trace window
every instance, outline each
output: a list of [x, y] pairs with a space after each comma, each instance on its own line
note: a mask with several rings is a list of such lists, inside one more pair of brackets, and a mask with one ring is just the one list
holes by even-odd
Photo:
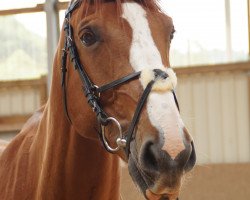
[[20, 8], [25, 8], [36, 7], [38, 3], [39, 4], [45, 3], [45, 0], [0, 0], [0, 6], [1, 10], [6, 10]]
[[[1, 45], [0, 54], [0, 80], [24, 79], [35, 78], [47, 73], [47, 53], [46, 40], [47, 42], [46, 33], [46, 16], [44, 12], [36, 10], [37, 11], [32, 12], [32, 9], [37, 7], [35, 3], [43, 3], [45, 0], [28, 0], [12, 0], [10, 1], [0, 0], [0, 5], [1, 9], [0, 14], [0, 26], [5, 28], [1, 29], [0, 41]], [[20, 10], [14, 10], [12, 5], [16, 5], [14, 6]], [[8, 15], [8, 11], [10, 13], [21, 13]], [[2, 12], [2, 9], [10, 9]], [[23, 7], [25, 6], [29, 7], [28, 9]]]
[[65, 15], [65, 10], [61, 10], [59, 11], [59, 15], [60, 29], [62, 26], [64, 21]]
[[190, 1], [182, 0], [161, 0], [160, 4], [165, 12], [173, 18], [176, 31], [175, 38], [172, 43], [171, 50], [171, 61], [174, 66], [183, 66], [220, 63], [247, 60], [249, 55], [248, 42], [248, 25], [247, 0], [188, 0]]
[[[171, 62], [173, 66], [184, 66], [222, 63], [249, 60], [248, 35], [248, 25], [247, 0], [184, 0], [158, 0], [164, 12], [170, 15], [173, 19], [176, 31], [175, 37], [171, 46]], [[0, 36], [1, 47], [0, 60], [0, 79], [23, 79], [36, 77], [47, 72], [47, 66], [48, 60], [46, 43], [47, 44], [46, 16], [44, 10], [44, 6], [45, 0], [0, 0], [0, 26], [4, 27]], [[65, 10], [69, 0], [58, 0], [57, 7], [59, 13], [61, 27], [63, 20]]]
[[[172, 43], [170, 53], [172, 58], [170, 58], [172, 65], [177, 67], [195, 65], [214, 64], [241, 61], [249, 60], [248, 33], [248, 21], [247, 0], [188, 0], [190, 1], [182, 0], [160, 0], [159, 2], [162, 10], [172, 17], [176, 29], [175, 38]], [[64, 16], [64, 10], [60, 12], [60, 21], [62, 25]]]

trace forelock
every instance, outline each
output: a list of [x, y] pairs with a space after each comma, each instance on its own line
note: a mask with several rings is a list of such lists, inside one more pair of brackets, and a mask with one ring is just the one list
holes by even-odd
[[[105, 3], [112, 2], [117, 3], [115, 4], [119, 7], [121, 7], [121, 4], [125, 2], [135, 2], [145, 7], [146, 8], [147, 8], [154, 11], [158, 11], [160, 10], [158, 0], [79, 0], [83, 3], [86, 3], [91, 4], [97, 7], [97, 8], [100, 7], [100, 4]], [[76, 1], [78, 0], [73, 0], [71, 1], [72, 3]]]

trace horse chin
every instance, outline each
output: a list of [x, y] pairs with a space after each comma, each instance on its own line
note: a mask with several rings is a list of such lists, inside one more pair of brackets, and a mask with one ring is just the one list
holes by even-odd
[[180, 191], [178, 191], [174, 193], [173, 193], [157, 194], [152, 192], [151, 190], [148, 190], [147, 189], [146, 194], [145, 198], [149, 200], [178, 200], [179, 192]]
[[[134, 159], [132, 155], [129, 158], [128, 163], [128, 167], [130, 176], [131, 176], [133, 181], [138, 187], [143, 194], [146, 200], [174, 200], [178, 199], [179, 194], [180, 190], [180, 184], [176, 184], [178, 186], [166, 187], [163, 189], [159, 190], [157, 182], [158, 182], [160, 178], [159, 175], [151, 176], [144, 171], [140, 168], [138, 162]], [[180, 182], [182, 181], [178, 181], [176, 182]], [[181, 179], [181, 177], [178, 178]]]
[[[128, 162], [128, 167], [129, 173], [133, 181], [138, 187], [143, 194], [144, 194], [145, 198], [147, 198], [146, 196], [146, 192], [149, 187], [148, 182], [146, 182], [146, 179], [145, 179], [140, 171], [139, 167], [137, 165], [139, 164], [131, 157], [133, 156], [130, 156]], [[153, 183], [150, 184], [153, 185]]]

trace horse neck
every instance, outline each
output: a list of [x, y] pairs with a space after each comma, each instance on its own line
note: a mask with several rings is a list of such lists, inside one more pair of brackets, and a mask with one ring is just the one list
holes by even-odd
[[[63, 104], [62, 91], [60, 87], [60, 69], [58, 66], [60, 62], [61, 53], [59, 50], [55, 57], [51, 91], [49, 99], [44, 109], [43, 115], [35, 139], [33, 147], [35, 149], [33, 155], [38, 163], [37, 166], [40, 175], [39, 180], [39, 187], [38, 195], [46, 194], [49, 199], [54, 191], [58, 191], [59, 188], [62, 196], [56, 199], [77, 199], [81, 196], [81, 199], [102, 199], [104, 194], [106, 199], [118, 199], [119, 191], [119, 160], [117, 156], [107, 153], [101, 145], [100, 140], [93, 140], [82, 137], [77, 133], [72, 125], [68, 120], [64, 111]], [[88, 132], [92, 131], [95, 134], [94, 130], [86, 130], [84, 131]], [[95, 123], [90, 121], [89, 121], [85, 123]], [[61, 45], [57, 48], [61, 50]], [[46, 199], [44, 195], [42, 199]]]

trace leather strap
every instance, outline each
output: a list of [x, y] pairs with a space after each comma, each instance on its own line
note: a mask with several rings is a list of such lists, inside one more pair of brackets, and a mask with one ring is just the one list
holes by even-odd
[[142, 95], [139, 101], [136, 109], [131, 123], [126, 136], [127, 144], [125, 150], [127, 157], [129, 157], [130, 151], [130, 144], [133, 138], [135, 127], [137, 124], [141, 114], [142, 110], [151, 91], [154, 83], [155, 83], [155, 80], [151, 80], [153, 81], [149, 82]]
[[80, 4], [81, 0], [77, 0], [75, 1], [71, 1], [71, 3], [70, 3], [68, 8], [65, 13], [65, 18], [67, 18], [69, 14], [70, 15]]
[[177, 107], [179, 112], [180, 112], [180, 109], [179, 104], [177, 99], [176, 94], [174, 90], [172, 90], [173, 95], [174, 97], [175, 103]]
[[64, 49], [62, 49], [62, 62], [61, 71], [62, 73], [61, 84], [63, 96], [63, 99], [64, 111], [66, 114], [66, 116], [69, 122], [72, 124], [72, 122], [69, 115], [67, 107], [67, 100], [66, 83], [66, 79], [67, 69], [66, 65], [67, 59], [67, 42], [65, 39]]
[[135, 79], [138, 79], [141, 73], [140, 70], [139, 72], [135, 72], [128, 75], [120, 79], [116, 80], [112, 82], [102, 86], [96, 89], [96, 92], [101, 93], [118, 86], [127, 82], [131, 81]]

